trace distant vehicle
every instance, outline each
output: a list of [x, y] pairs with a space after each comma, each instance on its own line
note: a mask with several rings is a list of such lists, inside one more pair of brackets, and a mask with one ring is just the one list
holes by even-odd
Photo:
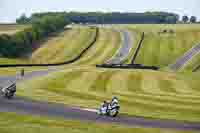
[[6, 87], [1, 87], [0, 90], [0, 95], [6, 98], [10, 99], [14, 97], [16, 90], [16, 83], [11, 84], [10, 86]]

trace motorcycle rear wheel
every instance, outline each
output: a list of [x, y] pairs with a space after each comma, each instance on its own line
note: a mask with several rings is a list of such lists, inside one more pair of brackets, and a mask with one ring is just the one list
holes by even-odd
[[14, 95], [13, 93], [9, 94], [6, 94], [5, 97], [9, 99], [11, 99], [15, 96]]

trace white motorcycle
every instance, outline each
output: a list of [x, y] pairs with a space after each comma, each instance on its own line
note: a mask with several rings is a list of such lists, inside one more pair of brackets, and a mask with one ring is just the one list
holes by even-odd
[[0, 95], [6, 98], [11, 99], [13, 97], [14, 97], [16, 90], [16, 84], [15, 83], [9, 86], [4, 88], [0, 88]]
[[116, 104], [112, 106], [110, 105], [112, 104], [108, 104], [107, 108], [106, 106], [104, 107], [101, 106], [97, 113], [99, 115], [104, 115], [114, 117], [116, 117], [119, 113], [120, 106]]

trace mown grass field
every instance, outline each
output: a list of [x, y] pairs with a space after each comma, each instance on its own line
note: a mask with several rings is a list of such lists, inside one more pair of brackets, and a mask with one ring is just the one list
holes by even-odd
[[[29, 57], [30, 58], [6, 58], [0, 57], [0, 64], [30, 64], [39, 63], [43, 64], [50, 63], [56, 63], [61, 62], [72, 59], [80, 54], [81, 51], [87, 47], [95, 36], [95, 31], [94, 29], [86, 28], [75, 28], [70, 30], [66, 30], [57, 34], [58, 35], [51, 36], [44, 40], [39, 43], [40, 48], [34, 51]], [[0, 68], [0, 74], [5, 75], [7, 74], [10, 75], [18, 73], [23, 67], [19, 68]], [[35, 68], [24, 68], [29, 71], [36, 70], [39, 68], [40, 71], [42, 69], [38, 67], [34, 67]], [[46, 68], [41, 68], [44, 69]]]
[[99, 36], [94, 46], [90, 49], [87, 52], [81, 59], [73, 64], [74, 65], [91, 65], [95, 66], [97, 64], [102, 64], [106, 62], [108, 60], [117, 52], [121, 45], [121, 40], [120, 33], [111, 29], [106, 29], [102, 28], [101, 30], [100, 28]]
[[91, 122], [83, 122], [68, 120], [57, 119], [53, 119], [41, 117], [37, 117], [21, 115], [20, 116], [15, 114], [7, 113], [1, 113], [0, 116], [0, 131], [3, 133], [16, 133], [16, 131], [22, 133], [73, 133], [119, 133], [123, 132], [130, 133], [177, 133], [195, 133], [195, 131], [179, 131], [167, 129], [160, 129], [148, 128], [134, 127], [130, 127], [119, 125], [106, 124], [102, 124]]
[[0, 64], [14, 64], [18, 63], [20, 64], [39, 63], [43, 64], [50, 63], [54, 63], [61, 62], [72, 59], [81, 53], [81, 51], [87, 47], [95, 36], [95, 29], [85, 28], [76, 28], [72, 29], [67, 29], [62, 32], [60, 32], [43, 40], [37, 44], [39, 48], [37, 49], [32, 53], [29, 54], [27, 58], [5, 58], [1, 57], [0, 60]]
[[28, 27], [30, 27], [28, 25], [24, 25], [12, 24], [0, 24], [0, 36], [2, 34], [6, 34], [10, 35], [14, 34], [19, 31], [23, 30]]
[[[139, 33], [144, 32], [145, 32], [145, 38], [140, 52], [137, 58], [136, 63], [139, 63], [147, 65], [152, 65], [161, 67], [165, 67], [173, 63], [194, 45], [195, 45], [200, 42], [200, 25], [198, 24], [192, 24], [188, 25], [181, 24], [177, 25], [127, 25], [123, 26], [135, 31]], [[167, 30], [166, 34], [162, 31]]]
[[[65, 30], [64, 32], [60, 32], [58, 35], [49, 37], [49, 38], [40, 42], [41, 47], [34, 51], [29, 58], [22, 58], [24, 59], [16, 58], [17, 59], [9, 58], [0, 58], [0, 63], [3, 64], [27, 64], [32, 63], [30, 64], [38, 63], [42, 64], [51, 63], [56, 63], [65, 61], [70, 60], [74, 58], [78, 55], [79, 55], [81, 51], [87, 47], [94, 38], [95, 36], [95, 30], [87, 27], [86, 28], [82, 27], [76, 27], [69, 30]], [[105, 62], [115, 54], [119, 48], [121, 44], [121, 42], [120, 33], [113, 30], [107, 29], [100, 29], [99, 36], [96, 43], [90, 48], [80, 60], [72, 64], [73, 66], [86, 65], [93, 65], [100, 64]], [[4, 75], [9, 74], [14, 74], [20, 71], [23, 67], [19, 68], [0, 68], [0, 73]], [[30, 68], [26, 68], [24, 69], [31, 70], [31, 68]]]
[[80, 54], [86, 47], [90, 45], [91, 41], [94, 39], [95, 35], [95, 29], [87, 28], [75, 28], [71, 30], [67, 30], [61, 33], [57, 36], [49, 39], [41, 45], [43, 46], [41, 47], [32, 54], [31, 59], [30, 59], [32, 63], [42, 63], [40, 64], [47, 63], [56, 63], [65, 61], [70, 60], [74, 58]]
[[199, 106], [200, 101], [199, 78], [198, 76], [194, 76], [186, 77], [189, 75], [176, 74], [164, 72], [160, 72], [136, 70], [126, 70], [98, 69], [91, 67], [77, 67], [68, 69], [55, 73], [53, 73], [45, 77], [39, 78], [29, 81], [23, 82], [18, 85], [18, 90], [17, 95], [34, 99], [39, 100], [45, 100], [43, 101], [62, 103], [69, 105], [74, 105], [86, 107], [91, 108], [97, 108], [103, 100], [108, 100], [114, 95], [119, 96], [121, 107], [122, 105], [121, 113], [124, 114], [142, 116], [155, 118], [174, 119], [179, 120], [196, 121], [200, 121]]
[[[68, 105], [73, 105], [90, 108], [97, 108], [103, 100], [109, 100], [113, 96], [119, 97], [121, 108], [121, 115], [128, 115], [145, 117], [149, 117], [157, 119], [170, 119], [188, 121], [196, 121], [200, 122], [200, 105], [199, 73], [190, 74], [191, 70], [199, 61], [191, 61], [192, 67], [188, 66], [189, 73], [174, 73], [158, 71], [136, 70], [100, 69], [93, 67], [97, 64], [103, 63], [114, 55], [117, 51], [121, 43], [120, 34], [112, 30], [101, 28], [97, 41], [93, 47], [91, 47], [81, 59], [71, 65], [63, 66], [61, 71], [50, 74], [46, 76], [27, 81], [24, 81], [17, 84], [17, 96], [20, 96], [41, 101], [61, 103]], [[132, 52], [133, 54], [140, 38], [141, 32], [145, 30], [145, 40], [136, 62], [146, 65], [155, 65], [164, 68], [170, 64], [175, 62], [177, 58], [181, 56], [194, 45], [200, 41], [200, 30], [199, 25], [124, 25], [120, 28], [128, 28], [135, 41], [133, 47]], [[32, 54], [32, 62], [41, 62], [51, 60], [55, 62], [65, 59], [69, 59], [75, 56], [83, 48], [83, 44], [87, 45], [93, 33], [90, 29], [75, 29], [61, 33], [57, 38], [53, 38], [48, 40], [45, 45]], [[138, 133], [143, 132], [174, 132], [160, 129], [132, 129], [121, 127], [110, 126], [106, 128], [105, 132], [119, 132], [123, 131], [132, 132], [134, 131]], [[97, 132], [103, 130], [95, 130], [105, 126], [93, 124], [90, 130], [87, 124], [77, 123], [78, 127], [77, 132]], [[47, 131], [52, 132], [57, 129], [56, 127], [50, 131], [45, 124], [40, 124], [43, 126], [30, 130], [30, 133], [36, 130]], [[157, 33], [165, 29], [174, 31], [174, 33]], [[130, 63], [133, 55], [129, 53], [129, 58], [123, 62]], [[14, 117], [12, 120], [14, 124], [19, 118]], [[61, 126], [60, 132], [66, 129]], [[67, 43], [65, 48], [65, 41], [72, 45], [67, 45]], [[26, 127], [36, 126], [31, 123], [31, 124]], [[21, 125], [29, 123], [29, 121], [26, 121]], [[74, 130], [69, 129], [69, 131], [74, 132]], [[68, 122], [70, 123], [77, 124], [72, 122]], [[18, 129], [16, 127], [12, 129]]]
[[25, 73], [25, 74], [36, 71], [46, 71], [50, 68], [46, 67], [16, 67], [18, 68], [12, 67], [14, 68], [10, 67], [12, 68], [0, 68], [0, 76], [17, 76], [18, 74], [18, 77], [21, 73], [23, 69]]
[[[63, 71], [41, 78], [25, 82], [19, 84], [18, 89], [19, 87], [18, 95], [34, 99], [80, 106], [91, 108], [97, 108], [103, 99], [110, 99], [111, 96], [116, 95], [119, 97], [122, 107], [122, 114], [142, 116], [156, 118], [172, 119], [194, 121], [200, 121], [199, 113], [200, 109], [197, 105], [200, 103], [199, 95], [200, 95], [199, 85], [198, 81], [200, 77], [189, 74], [179, 74], [164, 72], [160, 72], [137, 70], [127, 70], [97, 69], [92, 66], [104, 62], [108, 59], [115, 53], [120, 46], [120, 37], [119, 33], [106, 29], [100, 29], [100, 35], [95, 45], [78, 61], [71, 65], [64, 67]], [[169, 64], [174, 62], [178, 56], [180, 56], [196, 43], [184, 40], [183, 40], [185, 36], [194, 36], [193, 41], [197, 41], [199, 34], [199, 29], [196, 29], [197, 25], [191, 25], [190, 29], [187, 25], [177, 25], [177, 27], [173, 25], [155, 25], [155, 28], [151, 28], [149, 24], [142, 27], [141, 25], [129, 26], [132, 35], [136, 34], [136, 44], [132, 50], [133, 52], [140, 38], [141, 33], [145, 28], [146, 36], [143, 46], [137, 59], [136, 63], [142, 63], [146, 65], [157, 65], [162, 67], [166, 67]], [[173, 35], [169, 34], [162, 34], [158, 37], [158, 32], [163, 29], [171, 29], [174, 31]], [[130, 62], [132, 57], [131, 53], [129, 59], [125, 62]], [[159, 47], [155, 46], [159, 41]], [[160, 52], [159, 50], [164, 50]]]

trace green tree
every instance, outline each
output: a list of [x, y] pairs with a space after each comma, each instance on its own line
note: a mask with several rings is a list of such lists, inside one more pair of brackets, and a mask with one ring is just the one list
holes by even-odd
[[190, 21], [192, 23], [196, 23], [197, 21], [197, 17], [195, 16], [191, 16]]
[[185, 16], [182, 17], [182, 21], [185, 23], [187, 23], [189, 21], [189, 17], [185, 15]]
[[[18, 32], [13, 35], [0, 35], [0, 45], [1, 43], [0, 51], [0, 55], [6, 57], [19, 57], [31, 52], [33, 47], [33, 43], [47, 36], [51, 33], [64, 28], [65, 25], [69, 24], [69, 22], [65, 17], [65, 16], [60, 14], [56, 14], [52, 15], [48, 14], [43, 16], [39, 15], [39, 17], [35, 18], [34, 21], [31, 21], [32, 25], [32, 26], [28, 28]], [[26, 19], [25, 15], [22, 15], [21, 19], [20, 17], [20, 22], [24, 22]]]
[[25, 24], [30, 22], [30, 19], [28, 17], [27, 18], [25, 14], [22, 14], [17, 20], [16, 18], [16, 22], [20, 24]]

